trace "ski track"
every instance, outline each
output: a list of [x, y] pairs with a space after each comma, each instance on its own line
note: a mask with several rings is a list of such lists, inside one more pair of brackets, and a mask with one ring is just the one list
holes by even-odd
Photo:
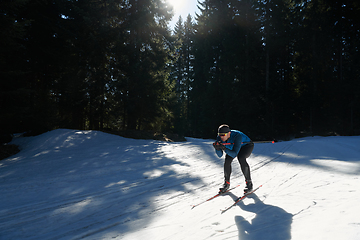
[[[356, 219], [352, 219], [347, 210], [348, 198], [358, 199], [359, 195], [356, 189], [358, 177], [344, 172], [331, 172], [331, 167], [318, 165], [324, 159], [337, 160], [344, 148], [350, 152], [341, 166], [345, 170], [354, 165], [353, 172], [360, 171], [360, 166], [352, 157], [359, 153], [359, 138], [353, 138], [357, 141], [338, 144], [342, 150], [330, 149], [334, 157], [324, 151], [313, 157], [299, 151], [304, 144], [308, 153], [312, 154], [312, 145], [306, 145], [306, 140], [325, 145], [333, 140], [337, 144], [339, 138], [312, 138], [285, 142], [256, 144], [254, 151], [248, 160], [255, 186], [262, 184], [262, 188], [242, 201], [224, 214], [220, 214], [220, 209], [230, 205], [238, 196], [242, 195], [241, 186], [233, 191], [203, 204], [191, 210], [191, 206], [216, 194], [223, 180], [223, 159], [218, 159], [214, 154], [210, 140], [189, 139], [186, 143], [167, 143], [152, 141], [122, 140], [118, 144], [111, 141], [119, 141], [119, 137], [90, 131], [57, 130], [39, 137], [21, 139], [23, 151], [16, 155], [0, 163], [0, 190], [7, 196], [30, 195], [30, 201], [16, 200], [16, 205], [4, 202], [9, 205], [0, 207], [0, 239], [145, 239], [266, 239], [282, 240], [287, 239], [318, 239], [301, 231], [301, 223], [305, 226], [309, 224], [307, 219], [318, 219], [328, 206], [335, 209], [340, 207], [339, 213], [346, 212], [341, 218], [351, 223], [341, 225], [351, 231], [350, 239], [360, 235], [353, 230], [360, 225]], [[54, 161], [64, 161], [71, 164], [63, 149], [70, 148], [68, 155], [77, 160], [81, 170], [75, 170], [70, 166], [56, 165], [65, 168], [58, 174], [50, 168], [51, 175], [46, 173], [47, 167], [38, 176], [30, 173], [30, 177], [12, 174], [21, 170], [20, 162], [34, 171], [44, 164], [49, 167], [45, 161], [53, 156]], [[233, 162], [232, 184], [245, 184], [238, 162]], [[46, 199], [41, 196], [50, 196], [56, 192], [53, 187], [60, 187], [59, 191], [75, 188], [74, 193]], [[75, 148], [82, 145], [91, 150], [84, 158]], [[339, 202], [330, 201], [334, 187], [340, 193]], [[73, 171], [78, 171], [79, 176], [67, 174]], [[326, 239], [335, 239], [334, 235], [328, 234]], [[106, 164], [96, 160], [106, 158]], [[118, 145], [124, 146], [125, 151], [120, 151]], [[274, 228], [282, 237], [273, 233]], [[333, 219], [325, 219], [331, 225]], [[114, 172], [122, 177], [114, 177]]]

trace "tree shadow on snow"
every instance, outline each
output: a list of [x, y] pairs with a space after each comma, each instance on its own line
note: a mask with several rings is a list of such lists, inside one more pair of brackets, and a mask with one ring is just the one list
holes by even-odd
[[311, 137], [282, 142], [278, 142], [274, 144], [256, 144], [253, 153], [251, 157], [261, 161], [254, 165], [251, 171], [255, 171], [271, 162], [287, 162], [292, 164], [305, 165], [322, 169], [331, 172], [337, 172], [352, 175], [360, 175], [359, 155], [360, 151], [359, 150], [360, 138], [357, 136], [354, 137], [348, 136], [346, 137]]
[[[4, 194], [5, 198], [0, 201], [0, 210], [14, 220], [0, 228], [3, 236], [8, 239], [25, 239], [24, 234], [39, 239], [81, 238], [92, 237], [96, 239], [121, 237], [128, 232], [134, 232], [145, 227], [154, 220], [158, 212], [166, 210], [170, 206], [179, 203], [181, 198], [186, 198], [189, 191], [187, 184], [191, 182], [197, 183], [201, 182], [201, 178], [189, 174], [190, 165], [180, 158], [169, 156], [162, 151], [162, 147], [169, 144], [157, 141], [127, 139], [94, 131], [64, 130], [60, 129], [30, 139], [22, 152], [3, 163], [0, 174], [1, 180], [0, 189], [5, 189]], [[28, 231], [16, 231], [19, 225]], [[22, 186], [12, 189], [10, 184]], [[20, 220], [25, 218], [30, 220], [26, 221]], [[171, 145], [176, 148], [176, 143]], [[0, 220], [2, 225], [4, 220]]]
[[[245, 204], [243, 200], [236, 205], [244, 211], [253, 213], [256, 215], [252, 218], [245, 218], [242, 216], [235, 216], [235, 222], [237, 226], [239, 235], [239, 240], [257, 240], [261, 239], [274, 240], [287, 240], [291, 239], [291, 229], [292, 219], [293, 215], [280, 208], [276, 206], [266, 204], [260, 200], [258, 196], [255, 193], [248, 196], [247, 198], [253, 199], [255, 203]], [[234, 201], [237, 197], [234, 194], [230, 194]]]

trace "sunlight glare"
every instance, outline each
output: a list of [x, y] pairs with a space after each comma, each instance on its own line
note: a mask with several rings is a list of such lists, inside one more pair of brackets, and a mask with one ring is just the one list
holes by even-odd
[[174, 13], [178, 13], [181, 12], [182, 9], [185, 5], [185, 1], [179, 0], [167, 0], [168, 4], [170, 4], [173, 8]]

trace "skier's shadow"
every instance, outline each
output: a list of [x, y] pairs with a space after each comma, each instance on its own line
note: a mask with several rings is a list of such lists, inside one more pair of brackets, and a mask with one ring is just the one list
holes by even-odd
[[[246, 219], [241, 216], [235, 216], [235, 222], [238, 228], [239, 240], [256, 240], [263, 239], [272, 240], [287, 240], [291, 239], [291, 229], [292, 219], [293, 215], [278, 207], [271, 205], [264, 204], [258, 197], [255, 192], [247, 197], [253, 199], [254, 203], [245, 205], [244, 201], [240, 201], [237, 205], [243, 210], [248, 212], [252, 212], [256, 214], [252, 219]], [[237, 197], [233, 194], [230, 193], [231, 197], [235, 200]]]

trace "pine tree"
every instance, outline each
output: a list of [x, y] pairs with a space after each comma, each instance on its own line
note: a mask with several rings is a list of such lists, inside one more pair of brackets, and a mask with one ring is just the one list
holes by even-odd
[[123, 123], [124, 128], [131, 129], [137, 129], [160, 128], [166, 125], [164, 121], [168, 120], [170, 116], [167, 105], [167, 98], [171, 92], [170, 85], [167, 81], [167, 71], [164, 67], [168, 60], [168, 44], [169, 32], [166, 27], [166, 24], [170, 18], [169, 10], [165, 7], [163, 2], [159, 1], [141, 1], [131, 0], [128, 5], [124, 6], [123, 11], [127, 14], [120, 28], [123, 28], [122, 33], [126, 34], [123, 42], [117, 44], [124, 44], [122, 48], [123, 52], [117, 52], [115, 58], [120, 59], [124, 66], [117, 65], [115, 66], [123, 75], [119, 84], [122, 88], [120, 93], [124, 108]]
[[24, 126], [21, 127], [26, 121], [25, 113], [29, 107], [27, 99], [22, 95], [28, 95], [29, 90], [26, 86], [25, 76], [27, 71], [25, 66], [26, 62], [23, 52], [24, 50], [24, 46], [23, 39], [26, 34], [27, 28], [30, 22], [26, 19], [22, 18], [19, 14], [26, 6], [27, 0], [20, 1], [0, 1], [0, 24], [1, 28], [0, 35], [0, 107], [0, 123], [1, 125], [0, 136], [18, 131], [25, 130]]

